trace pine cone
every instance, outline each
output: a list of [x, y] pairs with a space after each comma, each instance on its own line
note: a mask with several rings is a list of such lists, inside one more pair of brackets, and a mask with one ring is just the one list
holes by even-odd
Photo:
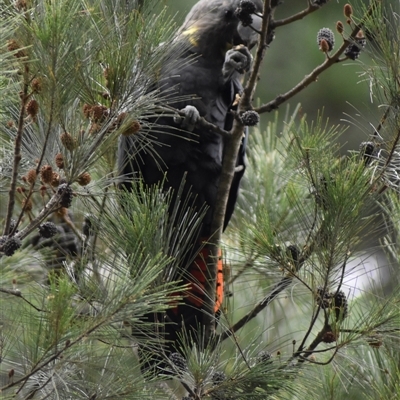
[[39, 110], [39, 106], [38, 102], [34, 99], [32, 99], [27, 103], [26, 108], [26, 110], [27, 114], [34, 118], [35, 118]]
[[332, 30], [328, 28], [323, 28], [319, 30], [317, 36], [317, 42], [320, 47], [321, 47], [321, 43], [323, 39], [324, 40], [327, 42], [328, 46], [328, 51], [330, 51], [333, 49], [335, 42], [334, 34]]
[[242, 0], [239, 5], [239, 6], [235, 11], [235, 15], [241, 22], [243, 26], [248, 26], [252, 24], [253, 23], [253, 19], [251, 15], [252, 14], [256, 12], [256, 7], [254, 3], [252, 1], [248, 0]]
[[72, 188], [66, 183], [62, 183], [64, 184], [60, 184], [56, 193], [61, 195], [60, 204], [61, 207], [69, 208], [71, 206], [73, 197], [73, 193]]
[[344, 31], [344, 27], [342, 22], [341, 21], [337, 21], [336, 25], [336, 29], [338, 33], [342, 35]]
[[369, 165], [372, 160], [376, 155], [375, 144], [372, 142], [368, 141], [366, 142], [362, 142], [360, 145], [359, 150], [360, 148], [360, 153], [363, 157], [365, 165]]
[[89, 214], [90, 215], [85, 215], [83, 224], [82, 229], [83, 234], [88, 237], [89, 236], [94, 234], [94, 229], [93, 224], [94, 216]]
[[220, 371], [215, 371], [212, 376], [211, 379], [214, 386], [215, 384], [215, 386], [220, 384], [226, 380], [226, 376], [224, 372]]
[[66, 149], [70, 151], [74, 150], [77, 146], [77, 140], [71, 134], [67, 132], [63, 132], [60, 136], [61, 143], [63, 144]]
[[287, 255], [292, 259], [296, 266], [299, 260], [300, 252], [299, 248], [295, 245], [289, 245], [288, 247], [287, 245], [286, 251]]
[[333, 304], [335, 312], [336, 318], [338, 320], [342, 320], [347, 317], [348, 313], [348, 305], [347, 298], [344, 292], [342, 291], [338, 291], [333, 298]]
[[50, 238], [56, 235], [58, 231], [56, 225], [52, 222], [46, 222], [42, 224], [41, 224], [38, 229], [39, 231], [39, 235], [44, 238]]
[[349, 4], [345, 4], [343, 10], [345, 17], [349, 19], [352, 17], [353, 11], [352, 6]]
[[331, 293], [326, 290], [324, 292], [324, 288], [322, 287], [318, 287], [316, 292], [315, 297], [317, 304], [323, 309], [329, 308], [330, 305], [332, 300], [332, 293]]
[[3, 235], [5, 236], [0, 236], [0, 247], [4, 245], [3, 244], [7, 241], [8, 237], [7, 235]]
[[253, 1], [249, 0], [241, 0], [239, 6], [243, 11], [243, 12], [247, 12], [249, 14], [254, 14], [257, 10], [255, 5]]
[[170, 361], [180, 370], [186, 370], [187, 368], [187, 363], [184, 357], [179, 353], [174, 352], [176, 353], [171, 353], [169, 357]]
[[51, 166], [47, 164], [41, 167], [40, 174], [41, 179], [44, 184], [51, 184], [51, 183], [53, 179], [53, 171]]
[[141, 127], [140, 122], [135, 120], [128, 124], [121, 133], [124, 136], [129, 136], [134, 135], [140, 131]]
[[55, 157], [55, 162], [56, 164], [59, 169], [63, 169], [64, 167], [64, 160], [63, 155], [62, 153], [58, 153]]
[[272, 363], [272, 354], [267, 351], [260, 351], [258, 355], [256, 361], [257, 359], [257, 364], [268, 364]]
[[7, 238], [3, 245], [3, 251], [6, 256], [12, 256], [15, 252], [17, 250], [21, 247], [21, 240], [17, 238], [13, 237], [9, 238]]
[[323, 335], [322, 341], [325, 343], [332, 343], [336, 341], [337, 339], [337, 335], [336, 335], [331, 331], [327, 331], [329, 332], [325, 332], [324, 337]]
[[105, 120], [108, 115], [108, 108], [104, 106], [100, 105], [93, 105], [90, 110], [90, 116], [94, 122], [101, 122]]
[[254, 126], [258, 124], [260, 119], [259, 115], [256, 111], [250, 110], [243, 112], [240, 117], [241, 121], [242, 121], [243, 125], [248, 126]]
[[59, 174], [53, 171], [52, 176], [51, 186], [55, 187], [59, 186], [60, 182], [61, 179]]
[[40, 78], [34, 78], [31, 83], [31, 87], [33, 91], [33, 92], [38, 93], [41, 91], [42, 87], [42, 83]]
[[356, 60], [359, 56], [361, 52], [361, 50], [365, 48], [366, 42], [366, 40], [361, 30], [355, 39], [354, 43], [350, 44], [346, 49], [344, 53], [347, 57], [353, 60]]
[[28, 183], [33, 184], [36, 180], [37, 176], [36, 171], [35, 169], [32, 169], [28, 171], [26, 175], [26, 179]]
[[77, 182], [80, 186], [84, 186], [88, 185], [91, 181], [91, 176], [88, 172], [84, 172], [77, 178]]

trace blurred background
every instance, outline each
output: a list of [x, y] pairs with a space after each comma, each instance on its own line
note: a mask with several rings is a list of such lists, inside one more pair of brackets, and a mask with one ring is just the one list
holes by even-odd
[[[344, 120], [355, 120], [342, 139], [345, 149], [358, 149], [360, 142], [366, 139], [371, 131], [370, 123], [375, 125], [379, 119], [377, 111], [377, 104], [371, 104], [369, 89], [369, 82], [364, 73], [369, 64], [368, 49], [367, 43], [366, 51], [362, 52], [359, 59], [355, 61], [349, 60], [332, 67], [322, 74], [317, 81], [290, 100], [292, 111], [299, 102], [302, 107], [302, 114], [307, 114], [309, 121], [313, 120], [317, 115], [318, 111], [324, 110], [324, 116], [329, 117], [331, 123], [336, 124], [341, 123], [348, 124]], [[335, 34], [336, 43], [334, 50], [341, 46], [341, 37], [335, 30], [336, 23], [339, 19], [345, 24], [346, 32], [350, 32], [343, 13], [343, 6], [348, 2], [341, 0], [331, 0], [319, 10], [306, 17], [306, 23], [301, 20], [277, 29], [275, 33], [275, 39], [267, 51], [262, 69], [261, 79], [256, 92], [255, 104], [259, 101], [264, 103], [289, 90], [318, 65], [324, 61], [324, 55], [319, 51], [317, 43], [317, 32], [324, 27], [330, 28]], [[198, 0], [164, 0], [170, 15], [176, 15], [177, 25], [181, 24], [187, 13]], [[307, 0], [284, 0], [277, 10], [275, 19], [281, 19], [294, 14], [307, 7]], [[261, 130], [268, 119], [274, 118], [272, 114], [262, 116]], [[362, 0], [361, 3], [368, 4], [368, 0]], [[283, 109], [279, 115], [284, 116]], [[287, 108], [285, 103], [282, 108]]]

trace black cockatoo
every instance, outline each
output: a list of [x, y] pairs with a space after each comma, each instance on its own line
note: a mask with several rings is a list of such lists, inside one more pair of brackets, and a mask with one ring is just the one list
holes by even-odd
[[[119, 148], [119, 167], [123, 181], [122, 186], [129, 190], [139, 180], [146, 185], [163, 183], [166, 190], [173, 189], [176, 194], [181, 189], [184, 180], [182, 197], [189, 197], [191, 206], [200, 209], [206, 205], [207, 210], [198, 236], [192, 245], [191, 262], [183, 267], [187, 272], [185, 280], [191, 285], [194, 292], [185, 297], [182, 304], [167, 313], [167, 320], [176, 324], [167, 324], [165, 338], [170, 344], [166, 351], [175, 351], [177, 338], [182, 327], [194, 329], [201, 323], [202, 289], [201, 279], [204, 273], [206, 255], [204, 250], [196, 257], [202, 245], [212, 235], [211, 228], [224, 151], [224, 138], [219, 134], [195, 125], [200, 117], [225, 130], [231, 130], [234, 118], [230, 111], [235, 107], [235, 101], [242, 90], [241, 77], [250, 67], [252, 58], [249, 49], [258, 41], [257, 32], [261, 27], [262, 0], [245, 1], [235, 0], [201, 0], [191, 9], [170, 47], [180, 44], [185, 46], [185, 50], [173, 64], [163, 66], [158, 77], [157, 86], [161, 93], [172, 99], [181, 96], [185, 100], [171, 104], [184, 112], [177, 118], [161, 115], [155, 121], [157, 128], [148, 133], [157, 144], [149, 152], [136, 137], [121, 137]], [[246, 134], [237, 158], [238, 167], [231, 187], [225, 218], [225, 228], [233, 212], [240, 181], [244, 173]], [[217, 312], [221, 301], [221, 270], [219, 273], [215, 311]], [[239, 14], [248, 14], [245, 20]]]

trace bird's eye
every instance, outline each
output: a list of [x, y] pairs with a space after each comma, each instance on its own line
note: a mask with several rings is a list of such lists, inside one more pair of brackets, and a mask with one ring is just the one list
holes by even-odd
[[225, 11], [225, 18], [228, 19], [232, 17], [233, 15], [233, 11], [230, 9], [226, 10]]

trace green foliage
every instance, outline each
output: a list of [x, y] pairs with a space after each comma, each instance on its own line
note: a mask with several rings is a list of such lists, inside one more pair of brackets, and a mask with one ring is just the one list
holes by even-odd
[[[344, 153], [339, 143], [349, 127], [333, 124], [321, 114], [312, 123], [299, 109], [275, 112], [272, 121], [251, 130], [248, 148], [248, 165], [232, 223], [224, 237], [225, 282], [234, 296], [225, 300], [216, 332], [209, 344], [202, 343], [202, 326], [198, 333], [201, 345], [194, 347], [189, 334], [182, 341], [185, 368], [178, 368], [164, 351], [165, 340], [161, 332], [168, 321], [152, 322], [150, 316], [161, 315], [180, 301], [192, 239], [198, 234], [206, 209], [196, 210], [182, 192], [162, 191], [162, 182], [150, 189], [138, 185], [129, 193], [119, 190], [116, 166], [116, 149], [119, 136], [134, 132], [140, 147], [157, 154], [148, 117], [156, 115], [165, 100], [154, 87], [161, 67], [173, 62], [184, 49], [173, 41], [175, 25], [160, 1], [131, 1], [38, 0], [1, 5], [0, 44], [0, 200], [17, 200], [10, 215], [0, 211], [3, 220], [15, 219], [25, 247], [10, 257], [0, 257], [0, 298], [2, 309], [0, 332], [0, 385], [3, 398], [122, 399], [209, 398], [239, 399], [372, 398], [391, 399], [400, 389], [398, 341], [400, 318], [397, 271], [400, 260], [398, 241], [400, 227], [399, 178], [399, 67], [398, 13], [382, 1], [366, 16], [355, 11], [353, 21], [362, 23], [370, 38], [369, 51], [374, 63], [365, 69], [375, 104], [383, 105], [381, 124], [372, 129], [373, 154], [368, 158], [359, 151]], [[356, 273], [358, 279], [371, 271], [359, 268], [375, 249], [369, 243], [372, 235], [392, 260], [391, 288], [378, 281], [361, 291], [348, 277]], [[141, 371], [136, 350], [145, 345], [163, 360], [157, 377]], [[74, 189], [72, 210], [52, 208], [62, 178]], [[60, 228], [57, 237], [35, 243], [31, 239], [38, 225], [48, 217]], [[49, 164], [57, 182], [29, 181], [27, 175]], [[76, 250], [64, 251], [64, 239], [70, 234]], [[84, 187], [79, 183], [83, 173], [90, 172], [91, 179]], [[23, 210], [29, 196], [33, 203], [32, 210]], [[61, 153], [64, 166], [59, 167], [55, 157]], [[369, 9], [362, 3], [359, 8], [367, 14]], [[0, 241], [11, 231], [2, 230]], [[16, 142], [22, 140], [19, 155]], [[33, 99], [38, 108], [28, 106]]]
[[[10, 63], [17, 73], [7, 75], [8, 85], [19, 85], [26, 98], [25, 105], [32, 100], [38, 102], [38, 110], [26, 127], [26, 132], [22, 139], [23, 156], [28, 160], [41, 159], [54, 167], [54, 155], [60, 152], [64, 156], [65, 166], [63, 171], [68, 182], [73, 182], [84, 172], [96, 165], [103, 154], [108, 158], [113, 157], [107, 164], [114, 169], [116, 141], [120, 133], [127, 129], [129, 122], [153, 113], [160, 99], [157, 93], [152, 88], [160, 68], [167, 59], [173, 58], [183, 49], [177, 48], [172, 52], [159, 45], [161, 41], [170, 42], [174, 26], [162, 11], [155, 19], [153, 13], [154, 2], [147, 2], [139, 14], [134, 4], [127, 6], [122, 3], [96, 2], [90, 3], [69, 0], [54, 2], [39, 2], [31, 5], [33, 10], [15, 17], [14, 30], [8, 31], [7, 35], [23, 53], [23, 57], [11, 59], [13, 53], [6, 53]], [[0, 109], [9, 111], [12, 116], [2, 120], [2, 131], [12, 140], [16, 135], [20, 111], [18, 105], [19, 98], [16, 90], [12, 103], [9, 96], [2, 96]], [[92, 107], [97, 106], [99, 110], [108, 109], [103, 115], [95, 116], [82, 110], [85, 104]], [[68, 132], [72, 137], [70, 146], [65, 146], [61, 139], [62, 132]], [[22, 173], [35, 166], [30, 162], [23, 165]], [[128, 113], [122, 125], [117, 119]]]

